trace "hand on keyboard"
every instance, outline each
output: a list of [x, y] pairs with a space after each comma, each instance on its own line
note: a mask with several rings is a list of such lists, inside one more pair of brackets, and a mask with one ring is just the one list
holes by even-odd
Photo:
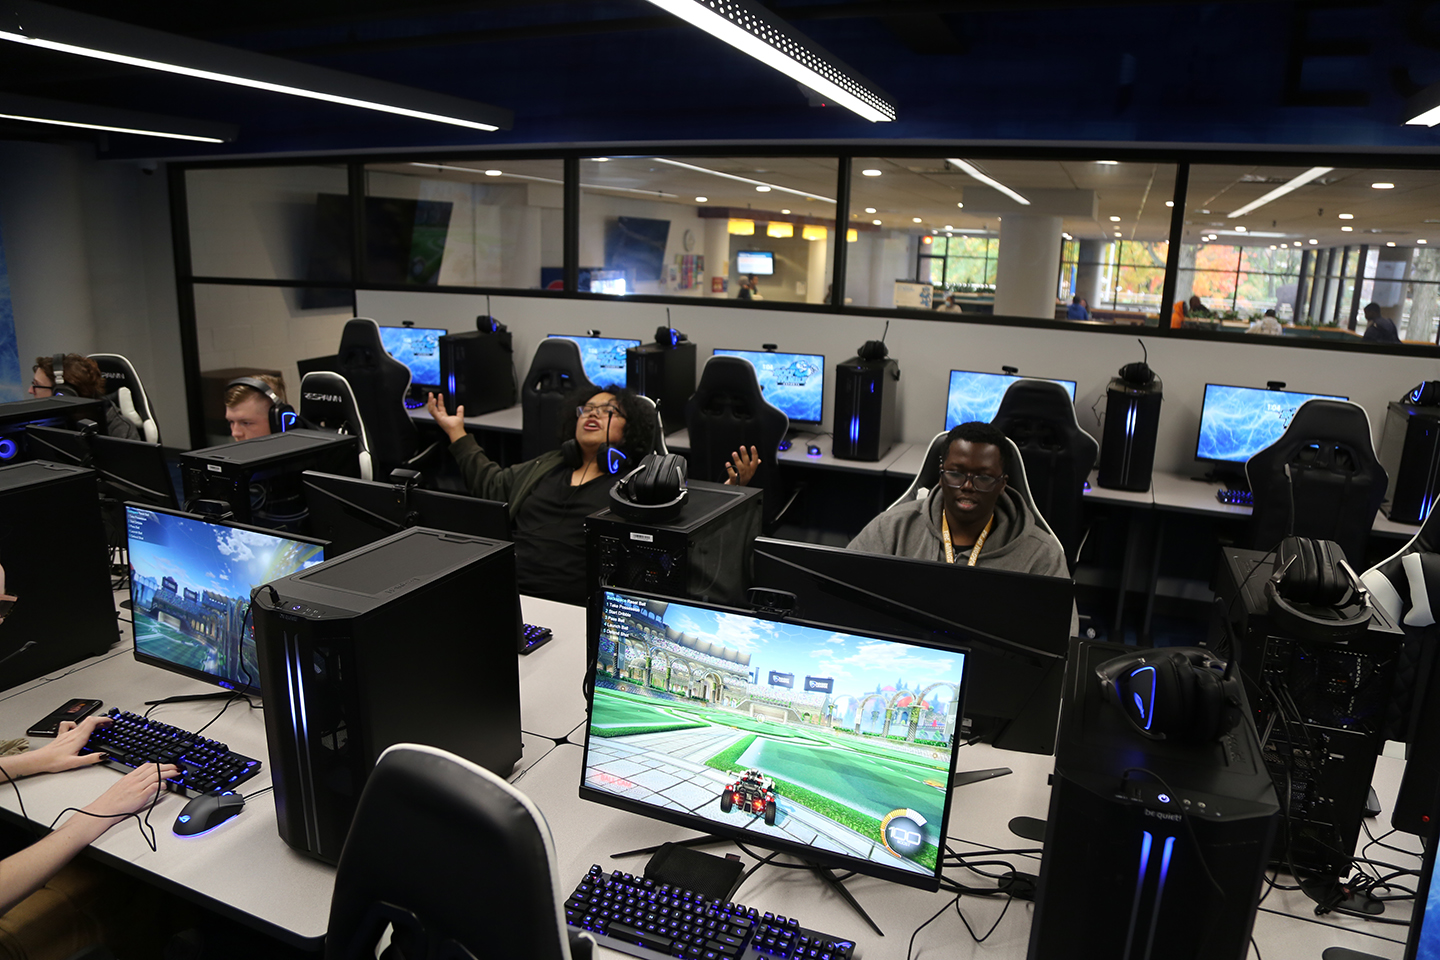
[[232, 752], [226, 744], [204, 738], [186, 730], [112, 707], [107, 716], [111, 722], [94, 728], [81, 753], [102, 753], [105, 762], [135, 768], [156, 762], [176, 764], [180, 774], [167, 779], [171, 789], [196, 794], [219, 788], [232, 790], [260, 772], [261, 762]]

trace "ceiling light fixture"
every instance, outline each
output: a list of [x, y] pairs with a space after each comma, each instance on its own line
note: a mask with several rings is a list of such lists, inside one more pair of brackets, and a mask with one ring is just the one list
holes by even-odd
[[1174, 208], [1174, 201], [1172, 200], [1165, 201], [1165, 206], [1168, 208]]
[[708, 202], [708, 197], [704, 196], [696, 196], [695, 201], [699, 203], [703, 203]]
[[1347, 225], [1340, 228], [1342, 232], [1353, 232], [1353, 227]]
[[957, 202], [956, 206], [958, 207], [956, 208], [963, 208], [964, 206], [963, 202]]
[[1393, 241], [1387, 241], [1386, 244], [1387, 247], [1392, 247], [1392, 248], [1396, 246], [1396, 243]]
[[787, 222], [771, 222], [767, 224], [766, 234], [768, 237], [780, 239], [793, 238], [794, 234], [794, 224]]
[[1318, 240], [1314, 238], [1309, 238], [1308, 243], [1312, 245], [1316, 245], [1318, 242]]
[[784, 21], [750, 0], [649, 0], [654, 4], [768, 66], [790, 77], [836, 103], [873, 122], [893, 121], [896, 117], [895, 109], [884, 94], [857, 73]]
[[232, 125], [216, 123], [18, 95], [0, 94], [0, 118], [34, 123], [198, 142], [219, 143], [236, 140], [238, 129]]
[[1112, 160], [1100, 160], [1095, 162], [1100, 165], [1118, 165], [1120, 161]]
[[965, 160], [951, 158], [947, 158], [947, 162], [955, 166], [972, 177], [998, 190], [1023, 205], [1030, 205], [1030, 201], [1015, 191], [980, 171], [977, 167]]
[[25, 0], [12, 0], [0, 18], [0, 40], [145, 69], [484, 131], [511, 127], [512, 113], [508, 110], [463, 99], [166, 33]]
[[870, 177], [880, 177], [882, 174], [882, 170], [871, 168], [869, 169], [865, 169], [861, 171], [863, 176]]
[[1250, 203], [1228, 214], [1228, 217], [1232, 219], [1241, 217], [1264, 205], [1289, 193], [1332, 171], [1334, 167], [1313, 167]]
[[496, 169], [487, 169], [483, 171], [485, 176], [490, 177], [497, 177], [503, 175], [503, 171]]
[[1121, 218], [1118, 216], [1113, 216], [1113, 215], [1109, 217], [1111, 222], [1120, 222]]
[[1372, 189], [1383, 190], [1394, 189], [1395, 184], [1390, 182], [1375, 182], [1371, 184]]
[[1420, 238], [1415, 241], [1419, 244], [1427, 244], [1428, 240], [1424, 238]]
[[765, 185], [759, 185], [755, 187], [756, 192], [771, 192], [772, 187]]
[[811, 200], [817, 200], [828, 203], [836, 203], [833, 199], [759, 180], [722, 172], [701, 166], [667, 158], [657, 157], [649, 157], [647, 162], [660, 163], [685, 169], [737, 182], [750, 184], [756, 186], [764, 186], [771, 190], [783, 192]]
[[912, 222], [917, 223], [917, 224], [922, 222], [922, 218], [918, 217], [914, 217], [913, 219], [912, 217]]
[[789, 209], [782, 209], [781, 212], [784, 215], [790, 215], [792, 211]]
[[1338, 219], [1345, 220], [1354, 220], [1354, 215], [1350, 213], [1338, 213]]
[[[661, 199], [679, 199], [678, 195], [660, 191], [595, 184], [581, 182], [580, 186], [583, 190], [617, 192]], [[409, 165], [423, 168], [464, 173], [472, 175], [481, 175], [490, 173], [476, 168], [442, 163], [410, 162]], [[563, 179], [549, 178], [511, 173], [506, 174], [496, 171], [496, 175], [503, 175], [508, 179], [559, 185], [564, 185]], [[704, 202], [706, 198], [696, 197], [697, 201]]]
[[872, 221], [873, 225], [879, 226], [883, 222], [879, 219], [875, 219]]

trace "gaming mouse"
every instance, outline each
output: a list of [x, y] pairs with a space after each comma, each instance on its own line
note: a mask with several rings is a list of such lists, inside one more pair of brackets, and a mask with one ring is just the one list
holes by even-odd
[[178, 836], [193, 836], [206, 832], [240, 813], [245, 803], [244, 797], [229, 791], [222, 793], [208, 793], [197, 796], [190, 800], [178, 816], [173, 827], [173, 833]]
[[818, 456], [822, 455], [821, 448], [815, 444], [809, 444], [807, 447], [807, 455], [812, 456]]

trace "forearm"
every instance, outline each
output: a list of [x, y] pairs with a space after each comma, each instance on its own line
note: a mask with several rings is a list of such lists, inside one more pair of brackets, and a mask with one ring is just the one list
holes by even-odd
[[512, 471], [500, 467], [489, 458], [473, 437], [466, 435], [451, 445], [450, 451], [460, 469], [467, 490], [472, 496], [503, 501], [508, 500]]
[[101, 836], [118, 818], [103, 818], [74, 814], [55, 831], [28, 847], [0, 861], [0, 913], [4, 913], [42, 886], [82, 850]]

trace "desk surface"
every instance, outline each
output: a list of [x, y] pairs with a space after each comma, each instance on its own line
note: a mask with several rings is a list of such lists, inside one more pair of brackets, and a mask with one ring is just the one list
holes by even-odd
[[[1188, 475], [1157, 472], [1153, 476], [1154, 503], [1157, 509], [1187, 513], [1230, 516], [1244, 519], [1252, 515], [1253, 507], [1220, 503], [1215, 495], [1224, 485], [1218, 482], [1197, 480]], [[1386, 517], [1383, 511], [1377, 511], [1372, 527], [1372, 532], [1387, 537], [1409, 539], [1419, 532], [1419, 525], [1395, 522]]]
[[[152, 818], [159, 851], [151, 853], [130, 824], [117, 825], [93, 846], [98, 855], [122, 869], [252, 925], [290, 944], [318, 949], [327, 924], [334, 869], [290, 850], [278, 837], [272, 794], [265, 794], [234, 819], [202, 838], [180, 839], [169, 830], [184, 801], [175, 795], [162, 796]], [[643, 857], [610, 860], [611, 853], [690, 835], [686, 830], [578, 799], [586, 706], [579, 686], [585, 658], [585, 609], [524, 597], [522, 607], [526, 620], [551, 626], [556, 639], [520, 661], [525, 757], [510, 777], [541, 809], [555, 838], [561, 887], [569, 889], [593, 863], [634, 872], [643, 868]], [[845, 884], [888, 934], [879, 938], [836, 897], [804, 871], [764, 868], [745, 883], [736, 898], [759, 908], [793, 914], [808, 926], [857, 939], [864, 960], [905, 957], [910, 934], [952, 898], [859, 876]], [[1008, 766], [1015, 774], [959, 788], [948, 827], [957, 852], [1035, 848], [1009, 832], [1008, 823], [1013, 816], [1045, 817], [1048, 805], [1046, 781], [1054, 759], [973, 746], [960, 750], [962, 769]], [[31, 722], [71, 696], [100, 697], [109, 705], [137, 707], [144, 698], [214, 690], [204, 684], [135, 662], [127, 639], [108, 654], [0, 694], [0, 736], [18, 735]], [[1337, 944], [1388, 958], [1402, 957], [1405, 929], [1352, 918], [1316, 918], [1301, 894], [1276, 890], [1268, 895], [1255, 925], [1255, 940], [1264, 957], [1318, 957], [1322, 948]], [[978, 932], [1001, 920], [983, 948], [973, 943], [953, 914], [936, 920], [917, 937], [914, 956], [1022, 958], [1026, 953], [1032, 907], [1016, 902], [1001, 919], [1004, 901], [967, 897], [959, 902], [965, 917]], [[96, 767], [20, 781], [29, 816], [47, 825], [64, 806], [96, 797], [120, 775], [112, 769]], [[210, 729], [234, 748], [252, 756], [267, 758], [262, 714], [236, 704]], [[216, 714], [216, 702], [163, 705], [156, 716], [195, 730]], [[1374, 782], [1384, 805], [1391, 804], [1404, 762], [1382, 756]], [[1026, 873], [1038, 871], [1038, 859], [1028, 853], [1002, 856]], [[0, 811], [18, 820], [13, 792], [0, 793]], [[965, 883], [983, 886], [985, 879], [962, 871], [954, 874]], [[271, 785], [264, 770], [250, 785], [252, 792]], [[1407, 909], [1393, 906], [1387, 916], [1404, 919]], [[1405, 863], [1405, 855], [1388, 852], [1383, 859]]]
[[[523, 417], [522, 406], [518, 405], [475, 416], [467, 416], [464, 421], [467, 429], [492, 431], [518, 434], [523, 431]], [[433, 419], [424, 407], [407, 410], [411, 419], [433, 423]]]
[[[791, 435], [791, 448], [778, 452], [778, 463], [789, 466], [801, 466], [835, 471], [871, 474], [886, 474], [890, 472], [893, 464], [905, 456], [913, 445], [901, 442], [894, 444], [886, 454], [876, 461], [851, 460], [835, 457], [832, 452], [832, 438], [827, 434], [796, 432]], [[671, 452], [687, 454], [691, 446], [687, 430], [680, 430], [666, 436], [667, 447]], [[807, 447], [812, 443], [820, 447], [821, 453], [816, 455], [807, 454]]]

